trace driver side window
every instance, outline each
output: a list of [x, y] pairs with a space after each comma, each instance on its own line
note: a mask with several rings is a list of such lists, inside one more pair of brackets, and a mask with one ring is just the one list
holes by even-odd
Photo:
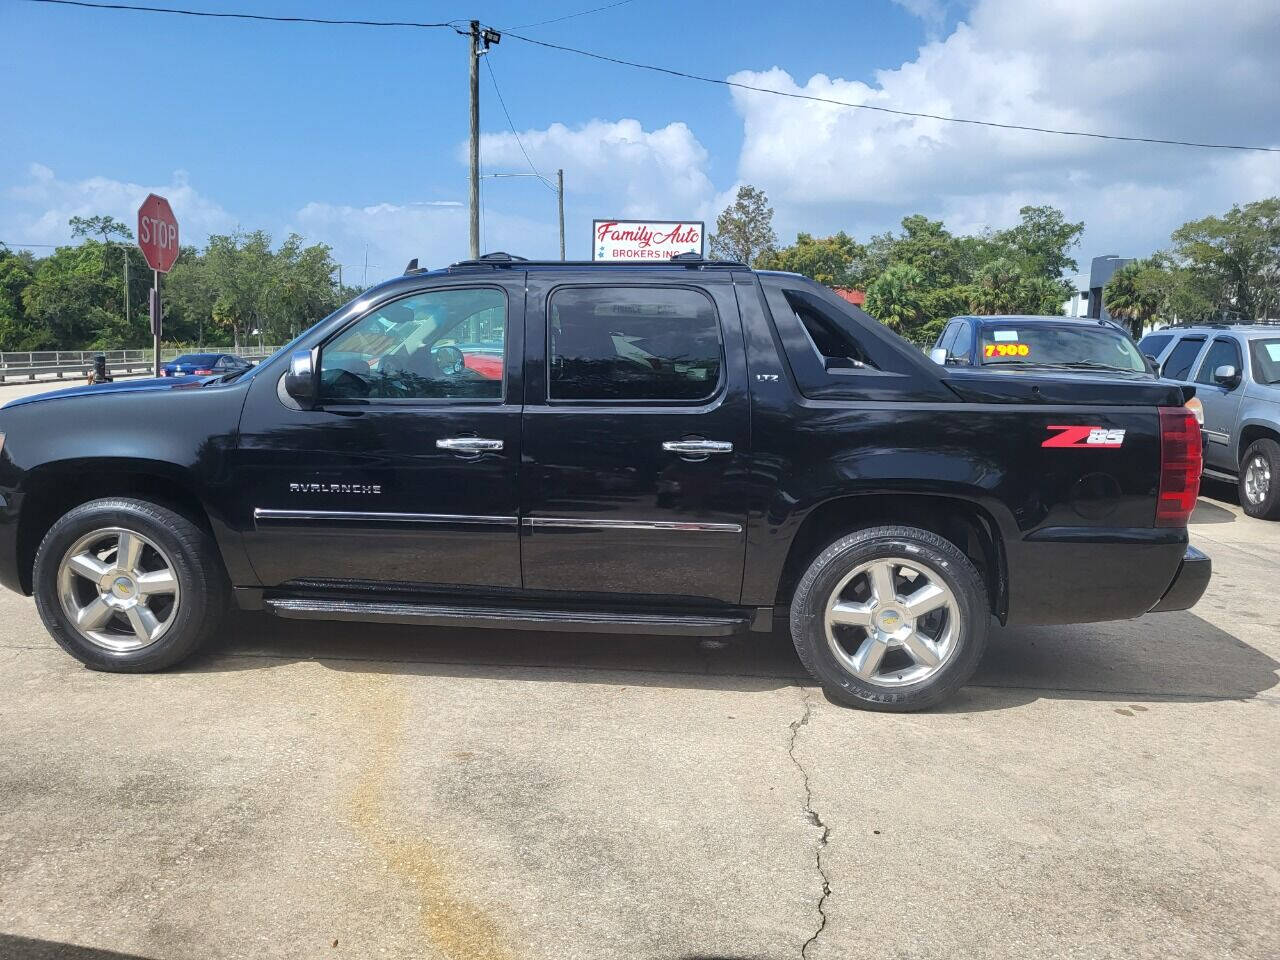
[[352, 324], [323, 347], [321, 357], [321, 398], [328, 401], [395, 399], [498, 399], [502, 398], [506, 332], [506, 300], [504, 292], [495, 288], [449, 289], [419, 293], [382, 305]]

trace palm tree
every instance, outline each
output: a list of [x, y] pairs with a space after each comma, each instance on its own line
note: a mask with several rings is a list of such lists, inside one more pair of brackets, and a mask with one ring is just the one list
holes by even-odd
[[923, 320], [923, 310], [921, 300], [921, 290], [925, 281], [924, 275], [917, 268], [901, 263], [893, 263], [868, 284], [864, 307], [867, 312], [895, 331], [907, 336], [911, 335]]
[[1134, 337], [1141, 338], [1144, 329], [1156, 316], [1159, 311], [1161, 298], [1150, 282], [1150, 271], [1153, 266], [1149, 260], [1135, 260], [1116, 271], [1106, 285], [1103, 294], [1104, 305], [1112, 317], [1126, 320]]

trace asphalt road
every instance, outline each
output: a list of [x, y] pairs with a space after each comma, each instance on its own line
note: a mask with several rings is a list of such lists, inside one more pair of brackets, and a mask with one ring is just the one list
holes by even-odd
[[783, 636], [715, 648], [684, 640], [287, 623], [236, 615], [213, 649], [188, 667], [153, 676], [115, 676], [84, 671], [46, 637], [29, 599], [0, 593], [0, 957], [33, 958], [521, 958], [1152, 957], [1274, 957], [1279, 936], [1280, 757], [1280, 525], [1242, 517], [1229, 489], [1211, 483], [1193, 522], [1193, 541], [1215, 559], [1215, 580], [1196, 610], [1109, 625], [998, 630], [976, 680], [942, 710], [906, 716], [859, 713], [831, 704], [808, 682]]

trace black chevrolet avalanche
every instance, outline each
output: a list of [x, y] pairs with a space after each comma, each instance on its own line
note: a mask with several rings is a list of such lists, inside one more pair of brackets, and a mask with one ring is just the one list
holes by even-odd
[[211, 378], [141, 380], [70, 389], [9, 402], [0, 414], [0, 583], [33, 597], [47, 629], [70, 654], [96, 670], [151, 671], [179, 663], [212, 636], [228, 603], [289, 618], [605, 633], [724, 635], [771, 628], [785, 616], [800, 658], [833, 699], [873, 709], [914, 710], [942, 701], [974, 672], [991, 623], [1052, 624], [1118, 619], [1190, 607], [1207, 587], [1210, 560], [1188, 545], [1187, 520], [1196, 500], [1202, 445], [1186, 386], [1070, 368], [1010, 374], [977, 367], [943, 367], [814, 281], [686, 255], [664, 264], [610, 265], [526, 261], [500, 253], [433, 272], [414, 269], [359, 296], [256, 367]]

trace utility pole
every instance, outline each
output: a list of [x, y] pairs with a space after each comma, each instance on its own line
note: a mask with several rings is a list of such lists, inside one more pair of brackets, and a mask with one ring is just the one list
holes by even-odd
[[469, 42], [470, 117], [470, 227], [469, 234], [471, 259], [478, 259], [480, 254], [479, 247], [479, 62], [480, 27], [479, 21], [473, 19], [470, 23]]
[[565, 260], [564, 198], [563, 169], [558, 169], [557, 174], [557, 179], [554, 185], [546, 178], [536, 172], [528, 173], [493, 173], [484, 175], [484, 178], [500, 179], [533, 178], [537, 179], [545, 186], [557, 194], [559, 227], [560, 255], [561, 262]]
[[563, 169], [557, 169], [557, 178], [558, 212], [559, 225], [560, 259], [562, 262], [566, 260], [565, 241], [564, 202], [564, 186]]
[[470, 162], [470, 257], [476, 260], [480, 254], [479, 207], [479, 57], [500, 42], [501, 34], [490, 27], [481, 27], [479, 21], [471, 20], [466, 34], [469, 40], [470, 124], [469, 156]]

